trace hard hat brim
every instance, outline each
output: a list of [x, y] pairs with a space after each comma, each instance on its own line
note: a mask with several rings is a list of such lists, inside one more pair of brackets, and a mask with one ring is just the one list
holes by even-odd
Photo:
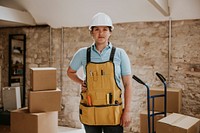
[[114, 26], [112, 25], [113, 26], [107, 25], [93, 25], [89, 26], [89, 28], [90, 32], [92, 29], [92, 27], [99, 26], [106, 26], [111, 27], [112, 32], [114, 30]]

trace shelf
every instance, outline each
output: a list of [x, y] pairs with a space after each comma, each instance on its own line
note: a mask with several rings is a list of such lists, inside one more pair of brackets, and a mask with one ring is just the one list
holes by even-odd
[[23, 56], [23, 54], [21, 53], [13, 53], [12, 56], [24, 57]]
[[11, 75], [12, 78], [18, 78], [23, 77], [23, 74], [18, 74], [14, 75]]
[[8, 86], [18, 86], [21, 88], [22, 100], [22, 107], [25, 107], [25, 90], [26, 82], [25, 84], [26, 78], [26, 35], [24, 34], [10, 34], [9, 37], [9, 73]]

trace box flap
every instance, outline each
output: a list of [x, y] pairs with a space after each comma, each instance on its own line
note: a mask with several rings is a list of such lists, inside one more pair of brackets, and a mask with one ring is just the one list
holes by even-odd
[[168, 116], [158, 121], [164, 123], [171, 125], [175, 123], [176, 123], [177, 120], [181, 119], [182, 115], [181, 114], [173, 113]]
[[[179, 88], [167, 88], [167, 91], [174, 92], [180, 92], [182, 90]], [[163, 87], [153, 87], [151, 88], [150, 89], [150, 90], [161, 91], [165, 90], [164, 89]]]
[[28, 112], [28, 107], [25, 107], [18, 109], [10, 111], [14, 113], [16, 112], [17, 114], [18, 112], [23, 113], [28, 113], [29, 111]]
[[56, 90], [48, 90], [34, 91], [30, 91], [31, 94], [44, 93], [51, 93], [60, 92], [61, 94], [61, 90], [58, 88], [54, 89]]
[[36, 70], [56, 70], [56, 68], [50, 67], [39, 67], [35, 68], [30, 68], [30, 69], [35, 71]]
[[172, 126], [180, 127], [178, 128], [188, 129], [193, 125], [199, 122], [200, 120], [197, 118], [184, 115], [175, 113], [174, 113], [158, 121]]
[[199, 119], [192, 117], [188, 116], [184, 116], [183, 114], [182, 119], [180, 119], [177, 121], [176, 122], [175, 124], [174, 122], [174, 126], [180, 127], [186, 129], [188, 129], [199, 121]]

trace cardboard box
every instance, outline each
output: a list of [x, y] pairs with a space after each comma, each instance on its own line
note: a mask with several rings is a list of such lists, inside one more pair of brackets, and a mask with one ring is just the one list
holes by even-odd
[[21, 92], [20, 87], [3, 87], [2, 90], [2, 99], [3, 101], [4, 111], [8, 111], [7, 110], [9, 111], [21, 108], [21, 94], [20, 96]]
[[0, 133], [10, 133], [10, 126], [6, 125], [0, 125]]
[[28, 108], [23, 108], [21, 109], [12, 111], [11, 114], [11, 133], [57, 133], [58, 125], [58, 113], [57, 111], [53, 112], [39, 113], [29, 113]]
[[30, 90], [34, 91], [45, 90], [55, 90], [56, 88], [56, 68], [47, 67], [45, 68], [30, 68]]
[[28, 102], [29, 111], [32, 113], [43, 112], [56, 111], [60, 111], [61, 109], [61, 90], [58, 89], [56, 90], [37, 91], [29, 91]]
[[[148, 117], [147, 110], [143, 111], [140, 113], [140, 133], [148, 133]], [[154, 118], [154, 128], [156, 132], [156, 127], [157, 121], [165, 117], [163, 116], [165, 115], [156, 115]], [[151, 116], [150, 122], [151, 132], [152, 130], [152, 118]], [[166, 114], [169, 115], [169, 113]], [[151, 111], [150, 113], [152, 113]]]
[[199, 131], [199, 126], [200, 120], [196, 118], [180, 114], [174, 113], [164, 118], [160, 119], [157, 123], [157, 132], [155, 133], [199, 133], [200, 129]]
[[[181, 89], [171, 88], [167, 88], [167, 112], [172, 113], [180, 113], [182, 106], [182, 93]], [[159, 112], [163, 112], [164, 110], [164, 97], [157, 97], [159, 98], [155, 98], [154, 110]], [[150, 91], [150, 95], [164, 94], [162, 93], [164, 93], [164, 89], [162, 88], [151, 88]], [[152, 110], [152, 105], [150, 102], [150, 107]]]

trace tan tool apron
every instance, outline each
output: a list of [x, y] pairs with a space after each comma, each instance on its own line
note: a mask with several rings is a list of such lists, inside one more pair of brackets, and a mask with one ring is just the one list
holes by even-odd
[[83, 124], [90, 125], [118, 125], [120, 124], [120, 120], [122, 113], [122, 107], [121, 90], [117, 85], [114, 74], [114, 64], [111, 60], [107, 62], [101, 63], [95, 63], [89, 62], [86, 67], [86, 74], [87, 91], [83, 93], [81, 93], [80, 112], [80, 119]]

